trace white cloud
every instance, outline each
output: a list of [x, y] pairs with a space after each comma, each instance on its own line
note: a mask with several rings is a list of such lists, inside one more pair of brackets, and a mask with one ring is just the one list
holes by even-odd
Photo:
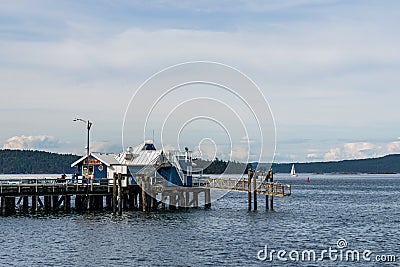
[[316, 153], [310, 153], [309, 154], [308, 153], [306, 157], [308, 158], [306, 159], [315, 159], [321, 157]]
[[339, 159], [341, 156], [341, 149], [339, 148], [333, 148], [328, 151], [330, 152], [327, 152], [324, 156], [324, 160], [329, 161], [331, 161]]
[[116, 144], [109, 141], [91, 141], [90, 146], [90, 150], [93, 152], [112, 153], [112, 152], [116, 153], [120, 153], [123, 149], [122, 150], [121, 144]]
[[400, 141], [394, 141], [396, 142], [392, 142], [387, 145], [387, 152], [391, 154], [400, 153]]
[[[350, 142], [344, 143], [341, 147], [331, 148], [324, 156], [324, 160], [329, 161], [348, 159], [358, 159], [374, 157], [382, 156], [389, 153], [389, 145], [387, 145], [387, 149], [384, 145], [367, 142]], [[400, 149], [400, 144], [399, 147]]]
[[6, 143], [3, 144], [3, 149], [17, 149], [21, 150], [28, 149], [50, 149], [59, 147], [61, 142], [56, 137], [52, 136], [43, 135], [33, 136], [27, 136], [24, 135], [20, 136], [14, 136], [8, 139], [7, 139]]

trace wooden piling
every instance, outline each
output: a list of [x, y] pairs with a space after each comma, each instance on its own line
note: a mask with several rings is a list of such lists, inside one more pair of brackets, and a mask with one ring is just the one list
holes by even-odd
[[3, 215], [4, 215], [5, 211], [5, 197], [0, 197], [0, 214]]
[[169, 209], [171, 210], [175, 210], [176, 208], [176, 197], [178, 196], [173, 193], [172, 192], [169, 196]]
[[205, 192], [205, 208], [211, 208], [211, 194], [210, 189], [207, 189], [203, 192]]
[[193, 203], [193, 207], [195, 208], [198, 208], [198, 197], [199, 193], [197, 192], [193, 192], [193, 201], [192, 199]]
[[[16, 201], [15, 203], [16, 198], [14, 197], [3, 197], [2, 206], [2, 211], [4, 215], [8, 215], [13, 214], [17, 211], [15, 209], [16, 207]], [[4, 200], [4, 204], [3, 202]]]
[[131, 193], [127, 195], [128, 197], [128, 209], [130, 210], [134, 210], [136, 207], [136, 195], [133, 193]]
[[254, 211], [257, 210], [257, 187], [256, 189], [257, 185], [256, 186], [257, 179], [257, 175], [255, 175], [255, 177], [254, 175], [252, 179], [253, 183], [253, 190], [254, 202], [253, 206], [255, 207], [253, 207]]
[[147, 198], [146, 187], [146, 183], [145, 178], [147, 177], [143, 177], [142, 182], [141, 191], [142, 191], [141, 195], [142, 201], [142, 211], [145, 212], [146, 212], [148, 208], [147, 207]]
[[270, 190], [268, 183], [269, 177], [269, 171], [265, 177], [265, 180], [264, 181], [266, 185], [266, 193], [265, 198], [266, 202], [265, 200], [266, 206], [266, 210], [269, 210], [269, 194], [267, 194], [271, 191]]
[[113, 214], [116, 214], [117, 210], [117, 175], [118, 174], [114, 173], [113, 180], [113, 189], [112, 206]]
[[121, 180], [122, 176], [120, 172], [118, 175], [118, 211], [119, 215], [122, 215], [123, 205], [122, 187], [122, 182]]
[[33, 201], [31, 201], [32, 203], [32, 208], [31, 210], [32, 212], [36, 212], [38, 208], [38, 196], [34, 195], [31, 200]]
[[46, 196], [42, 197], [44, 198], [44, 209], [46, 212], [51, 210], [51, 196]]
[[69, 210], [70, 212], [71, 206], [71, 196], [69, 195], [65, 195], [63, 196], [64, 200], [64, 211], [68, 212]]
[[156, 210], [158, 207], [158, 202], [156, 196], [153, 196], [152, 199], [152, 210]]
[[53, 211], [57, 211], [59, 206], [58, 196], [56, 195], [55, 194], [52, 198], [52, 205]]
[[23, 209], [22, 207], [23, 212], [28, 212], [29, 208], [29, 197], [27, 196], [23, 196], [23, 207], [22, 205]]
[[185, 193], [185, 208], [188, 208], [190, 205], [190, 193], [191, 192], [187, 191]]
[[112, 195], [108, 195], [110, 194], [106, 195], [106, 210], [112, 210]]
[[247, 180], [248, 188], [248, 211], [251, 211], [252, 205], [252, 197], [251, 186], [251, 182], [253, 174], [253, 173], [249, 168], [248, 173], [248, 182]]
[[161, 193], [161, 208], [164, 209], [166, 208], [166, 204], [165, 201], [166, 203], [166, 199], [167, 197], [163, 194], [165, 193]]
[[[269, 172], [269, 174], [271, 185], [271, 192], [275, 191], [274, 190], [273, 183], [272, 185], [273, 181], [273, 173], [271, 169]], [[275, 209], [273, 207], [273, 201], [274, 203], [273, 198], [274, 198], [272, 194], [271, 193], [270, 200], [270, 210], [271, 210]]]
[[138, 206], [138, 210], [143, 210], [143, 189], [142, 191], [141, 186], [138, 194], [139, 205]]

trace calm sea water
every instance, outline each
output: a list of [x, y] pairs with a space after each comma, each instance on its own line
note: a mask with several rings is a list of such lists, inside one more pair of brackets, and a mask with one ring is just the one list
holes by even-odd
[[[397, 255], [397, 262], [385, 263], [384, 266], [400, 266], [400, 175], [308, 175], [303, 175], [289, 179], [282, 175], [276, 175], [274, 179], [292, 183], [292, 196], [283, 199], [275, 198], [275, 212], [265, 211], [265, 198], [259, 195], [259, 211], [247, 212], [247, 195], [243, 193], [230, 193], [212, 205], [211, 210], [197, 209], [174, 211], [163, 211], [146, 214], [139, 212], [125, 212], [122, 217], [100, 212], [80, 214], [18, 215], [0, 218], [0, 265], [5, 266], [154, 266], [279, 266], [283, 265], [322, 266], [380, 266], [375, 257], [383, 255]], [[339, 259], [333, 260], [325, 255], [323, 261], [318, 261], [321, 251], [330, 247], [344, 253], [348, 250], [371, 250], [370, 261], [348, 262]], [[273, 250], [284, 250], [287, 262], [277, 259], [277, 255], [273, 254], [264, 261], [258, 260], [258, 255], [262, 257], [266, 246], [268, 254]], [[301, 260], [301, 253], [305, 250], [314, 250], [318, 256], [316, 261]], [[336, 242], [340, 239], [345, 239], [347, 247], [339, 249]], [[310, 183], [304, 182], [307, 176], [311, 179]], [[294, 250], [300, 254], [298, 262]]]

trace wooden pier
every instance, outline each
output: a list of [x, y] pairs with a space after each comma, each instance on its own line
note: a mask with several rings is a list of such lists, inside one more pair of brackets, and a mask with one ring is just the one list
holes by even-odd
[[55, 212], [60, 211], [68, 212], [72, 210], [81, 211], [110, 210], [115, 214], [121, 214], [125, 210], [138, 210], [147, 212], [161, 208], [167, 209], [198, 208], [200, 203], [206, 208], [211, 208], [211, 190], [227, 190], [248, 193], [248, 208], [257, 210], [257, 194], [266, 195], [266, 209], [273, 209], [273, 196], [283, 197], [291, 195], [291, 185], [273, 182], [273, 171], [261, 175], [250, 171], [247, 180], [218, 178], [206, 178], [198, 179], [191, 187], [175, 186], [167, 186], [164, 179], [156, 183], [150, 176], [145, 175], [137, 177], [137, 184], [131, 185], [123, 184], [123, 180], [127, 175], [115, 174], [112, 180], [103, 179], [98, 183], [84, 183], [64, 177], [58, 178], [37, 178], [0, 180], [0, 215], [7, 215], [17, 213]]

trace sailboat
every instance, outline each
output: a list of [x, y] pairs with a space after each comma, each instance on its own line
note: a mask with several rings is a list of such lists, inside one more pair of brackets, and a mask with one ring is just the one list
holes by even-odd
[[290, 171], [290, 176], [295, 177], [299, 176], [298, 175], [295, 170], [294, 164], [292, 164], [291, 173]]

